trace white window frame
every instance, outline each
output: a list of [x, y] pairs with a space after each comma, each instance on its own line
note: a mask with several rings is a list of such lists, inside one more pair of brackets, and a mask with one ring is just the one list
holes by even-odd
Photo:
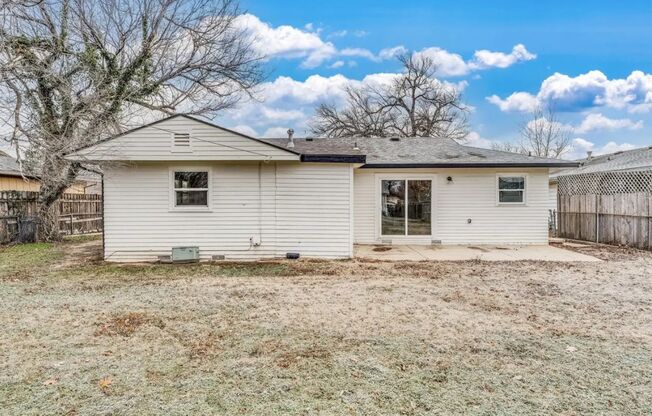
[[[375, 232], [376, 240], [382, 240], [387, 239], [397, 241], [405, 240], [406, 241], [430, 241], [436, 236], [436, 217], [435, 213], [437, 189], [437, 174], [416, 174], [397, 173], [393, 174], [375, 174]], [[382, 234], [381, 192], [382, 180], [403, 180], [407, 181], [414, 180], [427, 180], [431, 181], [431, 235], [408, 235], [406, 226], [406, 233], [402, 235], [386, 235]], [[406, 187], [406, 202], [408, 196]]]
[[[526, 173], [516, 172], [506, 172], [502, 173], [496, 173], [496, 180], [495, 184], [496, 192], [495, 190], [496, 206], [523, 206], [527, 205], [528, 187], [529, 187], [528, 180], [528, 176]], [[524, 179], [523, 200], [522, 202], [500, 202], [500, 190], [499, 186], [500, 182], [500, 178], [504, 178], [506, 177], [521, 177]]]
[[[169, 207], [170, 211], [191, 212], [207, 212], [212, 210], [212, 171], [210, 167], [204, 166], [187, 166], [183, 167], [169, 167]], [[175, 188], [175, 172], [206, 172], [208, 177], [207, 188]], [[207, 206], [196, 206], [188, 205], [176, 206], [176, 193], [178, 190], [193, 191], [207, 191]]]

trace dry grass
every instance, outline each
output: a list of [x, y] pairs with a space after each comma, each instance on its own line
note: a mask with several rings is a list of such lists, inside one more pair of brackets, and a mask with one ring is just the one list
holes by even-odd
[[608, 261], [596, 264], [527, 262], [402, 262], [320, 261], [120, 266], [96, 261], [97, 242], [83, 241], [54, 246], [23, 246], [0, 251], [0, 413], [28, 415], [55, 414], [336, 414], [651, 414], [652, 405], [652, 255], [644, 252], [592, 249]]
[[161, 329], [166, 325], [159, 319], [142, 312], [129, 312], [116, 315], [112, 317], [106, 322], [99, 324], [95, 332], [95, 336], [112, 336], [119, 335], [127, 337], [133, 335], [142, 325], [151, 324]]

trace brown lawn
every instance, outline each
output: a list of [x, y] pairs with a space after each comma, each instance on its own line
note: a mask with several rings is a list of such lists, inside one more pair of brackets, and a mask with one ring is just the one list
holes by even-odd
[[153, 414], [296, 415], [385, 414], [652, 414], [652, 254], [631, 250], [595, 248], [589, 253], [607, 259], [602, 263], [488, 262], [391, 263], [354, 261], [322, 262], [315, 261], [181, 265], [111, 265], [96, 261], [98, 240], [85, 240], [54, 245], [38, 244], [0, 249], [0, 413], [28, 415], [59, 414]]

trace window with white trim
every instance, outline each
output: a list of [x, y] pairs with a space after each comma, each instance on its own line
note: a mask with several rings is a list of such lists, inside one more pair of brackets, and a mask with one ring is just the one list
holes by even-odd
[[499, 204], [523, 204], [525, 201], [526, 180], [525, 176], [514, 175], [498, 176], [498, 200]]
[[173, 177], [174, 207], [208, 207], [209, 197], [209, 171], [173, 171]]

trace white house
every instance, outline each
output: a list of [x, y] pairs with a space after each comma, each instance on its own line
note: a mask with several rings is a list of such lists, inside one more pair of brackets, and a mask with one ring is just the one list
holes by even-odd
[[548, 240], [548, 174], [551, 167], [577, 166], [575, 163], [463, 146], [451, 140], [427, 138], [279, 139], [257, 139], [184, 115], [177, 115], [130, 131], [70, 154], [69, 159], [100, 164], [104, 173], [104, 258], [111, 261], [150, 261], [169, 256], [173, 247], [198, 247], [201, 259], [253, 259], [297, 253], [306, 257], [345, 258], [353, 256], [353, 244], [546, 244]]

